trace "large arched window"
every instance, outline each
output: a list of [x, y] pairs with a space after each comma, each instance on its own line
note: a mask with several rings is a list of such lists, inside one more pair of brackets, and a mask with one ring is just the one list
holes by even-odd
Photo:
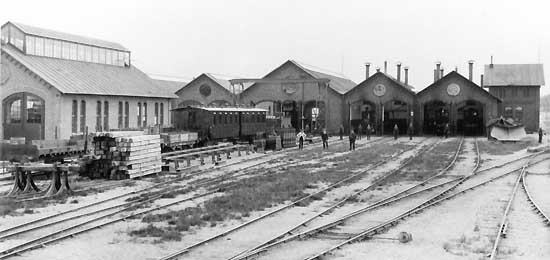
[[515, 112], [515, 121], [522, 122], [523, 120], [523, 108], [521, 106], [517, 106], [515, 109], [514, 114]]
[[27, 107], [26, 105], [27, 113], [27, 123], [42, 123], [42, 111], [44, 106], [43, 102], [40, 98], [33, 96], [29, 95], [28, 97], [27, 95]]

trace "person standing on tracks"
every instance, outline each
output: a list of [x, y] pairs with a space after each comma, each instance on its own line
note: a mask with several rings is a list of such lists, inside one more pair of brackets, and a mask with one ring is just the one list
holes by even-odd
[[370, 136], [372, 131], [372, 129], [370, 125], [371, 124], [367, 124], [366, 132], [367, 140], [370, 140]]
[[326, 128], [323, 128], [321, 136], [323, 144], [323, 149], [328, 149], [328, 136]]
[[399, 129], [397, 125], [398, 124], [395, 124], [393, 130], [394, 140], [397, 140], [398, 139]]
[[362, 127], [361, 122], [358, 126], [357, 133], [358, 139], [361, 140], [362, 134]]
[[414, 131], [413, 124], [411, 121], [408, 128], [409, 140], [412, 140], [413, 139], [413, 135]]
[[339, 132], [340, 140], [343, 140], [344, 129], [343, 125], [340, 125]]
[[349, 137], [350, 147], [350, 151], [353, 150], [355, 150], [355, 146], [356, 136], [355, 132], [352, 130], [351, 129]]
[[301, 128], [298, 134], [297, 133], [297, 138], [299, 145], [299, 149], [301, 150], [303, 149], [303, 145], [306, 137], [306, 135]]
[[448, 138], [450, 130], [449, 125], [450, 124], [446, 123], [444, 129], [444, 134], [445, 138]]
[[539, 144], [542, 143], [543, 135], [543, 131], [541, 127], [539, 127], [538, 136], [539, 134], [539, 141], [538, 139]]

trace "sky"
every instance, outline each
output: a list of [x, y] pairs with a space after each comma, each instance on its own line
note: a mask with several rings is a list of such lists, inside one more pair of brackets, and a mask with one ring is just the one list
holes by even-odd
[[[397, 61], [409, 67], [409, 82], [418, 91], [433, 83], [433, 71], [436, 61], [441, 61], [446, 72], [456, 69], [463, 75], [468, 77], [468, 60], [474, 60], [474, 81], [479, 84], [484, 64], [489, 64], [492, 55], [494, 63], [544, 63], [550, 60], [550, 2], [529, 0], [515, 1], [430, 0], [424, 1], [366, 1], [283, 0], [269, 1], [235, 0], [229, 1], [212, 0], [148, 1], [111, 0], [77, 1], [55, 0], [43, 1], [28, 0], [24, 1], [1, 1], [0, 6], [0, 23], [11, 21], [120, 43], [132, 52], [132, 64], [154, 77], [188, 82], [205, 71], [229, 77], [262, 77], [287, 60], [291, 59], [343, 75], [357, 83], [365, 79], [365, 62], [371, 62], [371, 74], [387, 60], [389, 73], [395, 76]], [[550, 81], [549, 64], [545, 69], [545, 80]], [[541, 89], [542, 94], [550, 94], [550, 87], [546, 86]]]

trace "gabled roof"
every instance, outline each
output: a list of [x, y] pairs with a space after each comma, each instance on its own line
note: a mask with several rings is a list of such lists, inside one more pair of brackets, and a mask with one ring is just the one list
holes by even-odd
[[215, 83], [230, 94], [232, 94], [231, 84], [230, 84], [229, 80], [219, 78], [214, 76], [210, 73], [202, 73], [202, 74], [195, 78], [191, 81], [180, 88], [175, 92], [176, 94], [182, 90], [189, 86], [196, 81], [203, 77], [205, 77]]
[[415, 88], [409, 85], [406, 85], [402, 82], [399, 81], [395, 78], [386, 73], [380, 72], [376, 72], [376, 73], [372, 75], [368, 78], [363, 81], [353, 88], [346, 92], [347, 93], [360, 86], [375, 79], [378, 75], [379, 76], [385, 77], [394, 83], [398, 86], [402, 88], [413, 95], [415, 95], [415, 92], [411, 89]]
[[168, 98], [176, 98], [177, 96], [170, 91], [160, 87], [153, 82], [153, 80], [134, 66], [125, 67], [53, 58], [39, 56], [25, 55], [11, 46], [6, 45], [1, 47], [2, 53], [9, 56], [64, 94], [81, 94], [100, 95], [123, 96], [149, 97]]
[[19, 23], [9, 22], [16, 27], [26, 34], [44, 37], [62, 40], [90, 45], [118, 50], [125, 51], [129, 51], [125, 47], [120, 44], [108, 41], [87, 37], [56, 31], [48, 29], [40, 28]]
[[472, 81], [469, 80], [456, 71], [452, 71], [443, 77], [417, 93], [417, 96], [428, 91], [430, 89], [438, 85], [442, 80], [447, 78], [450, 77], [458, 77], [468, 82], [474, 86], [478, 87], [480, 91], [491, 98], [495, 98], [498, 102], [502, 102], [502, 100], [479, 86]]
[[545, 85], [543, 64], [493, 64], [484, 66], [484, 86], [488, 87], [491, 86], [540, 86]]
[[188, 83], [184, 82], [178, 81], [173, 81], [156, 79], [152, 79], [158, 86], [175, 94], [181, 87], [186, 85]]
[[[326, 78], [330, 80], [329, 87], [341, 95], [345, 93], [357, 85], [356, 83], [340, 75], [336, 75], [332, 73], [319, 68], [315, 68], [312, 66], [292, 60], [287, 61], [270, 72], [262, 78], [267, 78], [276, 71], [281, 68], [287, 64], [291, 64], [316, 79]], [[256, 83], [252, 83], [247, 88], [245, 85], [245, 90], [252, 87], [256, 85]]]

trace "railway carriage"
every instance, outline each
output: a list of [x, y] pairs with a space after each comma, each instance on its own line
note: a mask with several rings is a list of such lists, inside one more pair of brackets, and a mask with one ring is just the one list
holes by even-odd
[[172, 110], [174, 121], [174, 125], [177, 131], [189, 131], [198, 133], [198, 138], [200, 143], [204, 143], [211, 140], [250, 140], [258, 133], [262, 133], [266, 131], [267, 123], [266, 115], [267, 111], [265, 109], [253, 108], [223, 107], [193, 107], [189, 106], [187, 107], [177, 108]]

